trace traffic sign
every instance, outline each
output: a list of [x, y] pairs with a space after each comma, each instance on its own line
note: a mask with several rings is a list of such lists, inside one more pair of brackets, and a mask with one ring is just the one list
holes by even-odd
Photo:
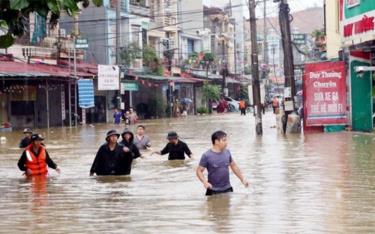
[[298, 34], [292, 34], [292, 40], [295, 44], [302, 45], [306, 44], [306, 34], [301, 34], [302, 33]]
[[89, 47], [88, 42], [89, 41], [85, 38], [78, 38], [80, 39], [76, 39], [75, 42], [75, 48], [78, 49], [87, 49]]

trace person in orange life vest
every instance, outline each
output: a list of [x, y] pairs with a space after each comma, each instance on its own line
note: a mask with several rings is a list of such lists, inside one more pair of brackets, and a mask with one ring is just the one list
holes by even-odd
[[31, 144], [25, 148], [24, 152], [22, 153], [21, 157], [18, 162], [18, 166], [21, 171], [25, 171], [26, 176], [47, 175], [48, 171], [47, 166], [55, 170], [60, 174], [60, 170], [50, 157], [45, 147], [41, 142], [45, 139], [39, 134], [33, 134], [31, 137]]
[[273, 113], [276, 113], [276, 111], [279, 107], [279, 101], [277, 97], [275, 97], [277, 96], [273, 97], [272, 104], [273, 109]]
[[246, 104], [245, 100], [241, 99], [239, 103], [239, 108], [241, 112], [241, 115], [246, 115]]

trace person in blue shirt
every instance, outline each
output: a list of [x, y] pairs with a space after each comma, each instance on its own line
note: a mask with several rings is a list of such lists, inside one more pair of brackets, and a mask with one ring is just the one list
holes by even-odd
[[[240, 180], [245, 187], [247, 187], [250, 185], [241, 172], [239, 168], [233, 159], [231, 154], [227, 147], [228, 142], [226, 133], [222, 131], [218, 131], [213, 133], [211, 137], [212, 143], [212, 148], [203, 154], [200, 161], [198, 168], [196, 170], [196, 174], [199, 179], [203, 184], [206, 189], [206, 196], [223, 193], [234, 192], [230, 182], [229, 167], [231, 168], [234, 173]], [[205, 178], [204, 174], [203, 174], [206, 169], [208, 172], [208, 179]]]

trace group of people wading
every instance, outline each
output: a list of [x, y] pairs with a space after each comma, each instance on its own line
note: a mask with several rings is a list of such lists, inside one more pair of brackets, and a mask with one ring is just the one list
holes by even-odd
[[[130, 175], [132, 167], [133, 160], [142, 156], [140, 151], [150, 149], [151, 145], [149, 137], [145, 133], [145, 126], [138, 124], [135, 136], [129, 129], [125, 129], [121, 134], [114, 130], [108, 131], [105, 138], [105, 143], [99, 147], [90, 170], [90, 176], [111, 176]], [[207, 196], [222, 193], [233, 192], [229, 177], [229, 167], [235, 174], [246, 188], [249, 184], [234, 161], [230, 152], [227, 148], [228, 141], [226, 132], [220, 131], [216, 131], [211, 135], [212, 147], [202, 155], [198, 166], [196, 170], [196, 175], [205, 187]], [[20, 142], [20, 148], [25, 148], [18, 162], [18, 167], [27, 177], [38, 176], [47, 176], [48, 172], [48, 167], [53, 169], [60, 173], [60, 170], [56, 163], [51, 159], [43, 143], [44, 139], [40, 134], [35, 133], [33, 134], [31, 129], [24, 129], [25, 138]], [[164, 155], [169, 153], [168, 160], [185, 160], [185, 154], [193, 160], [193, 155], [186, 143], [180, 140], [178, 134], [172, 131], [168, 133], [167, 138], [168, 142], [162, 150], [150, 153]], [[206, 169], [208, 172], [208, 178], [203, 174]], [[118, 141], [121, 136], [121, 142]]]

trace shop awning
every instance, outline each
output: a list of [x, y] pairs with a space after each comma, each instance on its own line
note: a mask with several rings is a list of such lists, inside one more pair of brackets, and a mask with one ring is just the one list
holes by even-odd
[[199, 82], [203, 82], [201, 80], [192, 78], [174, 77], [159, 76], [153, 75], [138, 75], [138, 78], [141, 79], [147, 79], [157, 81], [162, 81], [160, 82], [166, 81], [164, 82], [172, 81], [176, 83], [189, 83], [194, 84]]
[[[0, 64], [0, 77], [32, 77], [37, 78], [35, 77], [66, 78], [73, 78], [74, 74], [74, 71], [67, 68], [64, 68], [53, 65], [41, 64], [29, 64], [20, 62], [10, 61], [2, 61]], [[77, 73], [77, 77], [93, 77], [94, 75], [86, 72], [78, 71]]]

